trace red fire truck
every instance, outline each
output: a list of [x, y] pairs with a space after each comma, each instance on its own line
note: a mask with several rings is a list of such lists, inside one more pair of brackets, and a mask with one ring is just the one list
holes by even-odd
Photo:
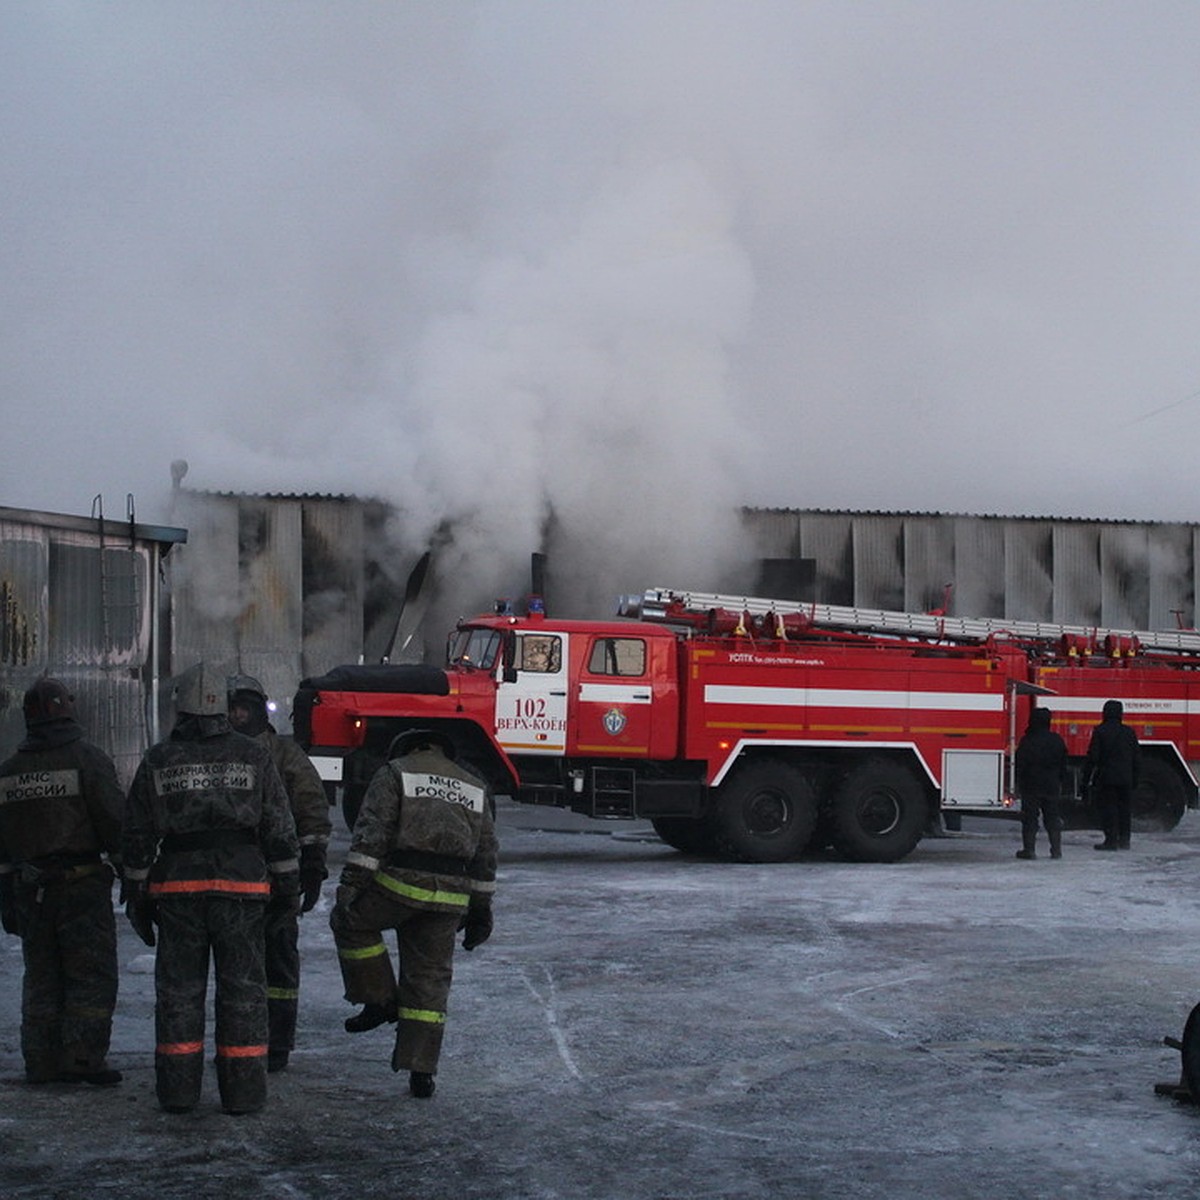
[[498, 604], [499, 611], [460, 622], [449, 638], [445, 665], [348, 665], [302, 683], [293, 709], [296, 736], [343, 792], [348, 821], [395, 735], [411, 727], [437, 728], [451, 734], [462, 758], [487, 777], [496, 791], [523, 802], [564, 807], [596, 818], [648, 818], [661, 839], [681, 850], [760, 862], [790, 859], [809, 847], [830, 845], [850, 860], [886, 862], [904, 858], [941, 814], [1016, 814], [1012, 772], [1013, 751], [1034, 703], [1047, 707], [1072, 756], [1065, 807], [1080, 824], [1097, 824], [1080, 780], [1088, 739], [1106, 699], [1119, 698], [1144, 751], [1135, 811], [1136, 828], [1172, 828], [1198, 797], [1191, 759], [1200, 759], [1200, 634], [1193, 631], [1150, 633], [882, 611], [652, 588], [641, 596], [623, 598], [615, 621], [552, 620], [534, 598], [524, 615]]

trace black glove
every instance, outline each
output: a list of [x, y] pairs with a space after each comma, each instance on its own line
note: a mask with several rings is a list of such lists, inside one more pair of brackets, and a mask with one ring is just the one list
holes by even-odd
[[272, 877], [270, 897], [267, 904], [267, 917], [276, 917], [290, 913], [298, 913], [300, 904], [300, 886], [298, 873], [291, 872]]
[[125, 909], [126, 915], [133, 929], [147, 946], [154, 947], [156, 943], [155, 928], [155, 903], [149, 894], [146, 882], [123, 882], [122, 894], [126, 896]]
[[21, 926], [16, 893], [16, 879], [14, 873], [7, 873], [0, 877], [0, 923], [5, 933], [16, 936], [21, 936]]
[[487, 903], [471, 903], [459, 927], [464, 931], [462, 945], [465, 950], [470, 951], [487, 941], [493, 930], [493, 918], [491, 905]]
[[299, 882], [302, 897], [301, 912], [309, 912], [314, 908], [320, 896], [322, 883], [327, 876], [325, 857], [325, 846], [310, 844], [301, 848]]

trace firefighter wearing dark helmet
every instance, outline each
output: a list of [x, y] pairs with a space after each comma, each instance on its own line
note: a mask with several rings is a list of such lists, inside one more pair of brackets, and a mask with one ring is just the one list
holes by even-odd
[[228, 720], [225, 678], [200, 662], [177, 678], [174, 690], [177, 720], [168, 738], [146, 751], [131, 787], [122, 836], [127, 882], [137, 889], [126, 907], [131, 923], [148, 945], [156, 944], [156, 1092], [161, 1107], [172, 1112], [188, 1112], [199, 1100], [204, 1066], [205, 1009], [210, 959], [215, 971], [216, 1071], [222, 1107], [229, 1113], [254, 1112], [265, 1104], [267, 1088], [267, 1008], [263, 934], [266, 909], [294, 907], [298, 901], [298, 849], [294, 825], [281, 780], [265, 746], [232, 730]]
[[[372, 778], [356, 821], [331, 918], [347, 1000], [364, 1005], [362, 1012], [345, 1022], [349, 1032], [364, 1032], [390, 1021], [397, 1024], [392, 1070], [408, 1069], [411, 1094], [423, 1098], [432, 1096], [445, 1025], [456, 932], [464, 929], [463, 948], [470, 950], [486, 941], [492, 930], [491, 902], [495, 887], [497, 848], [490, 792], [484, 780], [455, 760], [453, 741], [439, 733], [415, 729], [394, 740], [385, 765]], [[399, 944], [399, 984], [382, 933], [394, 928]]]
[[[234, 729], [261, 742], [269, 751], [282, 780], [296, 826], [300, 850], [301, 913], [310, 911], [317, 903], [326, 871], [327, 847], [332, 828], [328, 799], [321, 779], [310, 759], [293, 739], [280, 736], [270, 722], [266, 691], [258, 680], [245, 674], [227, 679], [228, 715]], [[299, 929], [296, 909], [279, 909], [269, 915], [265, 932], [267, 990], [269, 1022], [268, 1071], [284, 1070], [294, 1045], [300, 981]]]
[[22, 937], [23, 963], [21, 1045], [27, 1082], [80, 1081], [103, 1086], [119, 1083], [121, 1075], [106, 1064], [118, 984], [116, 933], [112, 900], [113, 868], [100, 857], [119, 865], [120, 829], [124, 797], [111, 758], [84, 739], [71, 694], [61, 681], [43, 676], [24, 695], [26, 734], [16, 753], [0, 765], [0, 915], [4, 931]]

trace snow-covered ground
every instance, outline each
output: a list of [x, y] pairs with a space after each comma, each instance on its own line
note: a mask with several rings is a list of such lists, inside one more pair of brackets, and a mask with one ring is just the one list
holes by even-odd
[[[1179, 1078], [1179, 1054], [1163, 1046], [1200, 998], [1200, 814], [1189, 813], [1174, 833], [1136, 836], [1130, 854], [1093, 854], [1094, 833], [1068, 833], [1063, 861], [1018, 862], [1016, 825], [968, 821], [968, 832], [924, 843], [902, 864], [861, 866], [821, 857], [784, 865], [732, 865], [688, 859], [657, 842], [643, 825], [604, 824], [504, 803], [499, 814], [502, 860], [494, 938], [474, 953], [460, 953], [437, 1095], [428, 1102], [409, 1098], [405, 1078], [389, 1070], [390, 1030], [350, 1036], [327, 916], [333, 887], [303, 923], [304, 976], [298, 1048], [261, 1115], [231, 1119], [220, 1112], [211, 1071], [202, 1105], [186, 1117], [160, 1113], [153, 1098], [152, 959], [121, 921], [122, 984], [111, 1059], [126, 1075], [118, 1089], [29, 1088], [20, 1081], [18, 942], [0, 941], [0, 1193], [6, 1197], [380, 1197], [458, 1200], [689, 1200], [693, 1198], [1132, 1197], [1185, 1194], [1200, 1169], [1200, 1110], [1154, 1095], [1154, 1082]], [[348, 840], [342, 828], [333, 852], [335, 872]]]

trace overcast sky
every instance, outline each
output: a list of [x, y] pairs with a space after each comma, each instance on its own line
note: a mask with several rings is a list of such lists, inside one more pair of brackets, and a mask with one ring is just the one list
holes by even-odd
[[705, 557], [737, 504], [1200, 521], [1196, 447], [1200, 441], [1200, 5], [1193, 0], [1110, 3], [584, 0], [461, 3], [371, 0], [44, 0], [0, 6], [0, 163], [4, 233], [0, 248], [0, 505], [87, 514], [97, 493], [114, 516], [133, 492], [139, 520], [164, 520], [172, 459], [188, 459], [193, 488], [374, 493], [401, 504], [414, 545], [443, 517], [513, 550], [537, 546], [549, 507], [605, 556], [634, 546], [652, 563]]

